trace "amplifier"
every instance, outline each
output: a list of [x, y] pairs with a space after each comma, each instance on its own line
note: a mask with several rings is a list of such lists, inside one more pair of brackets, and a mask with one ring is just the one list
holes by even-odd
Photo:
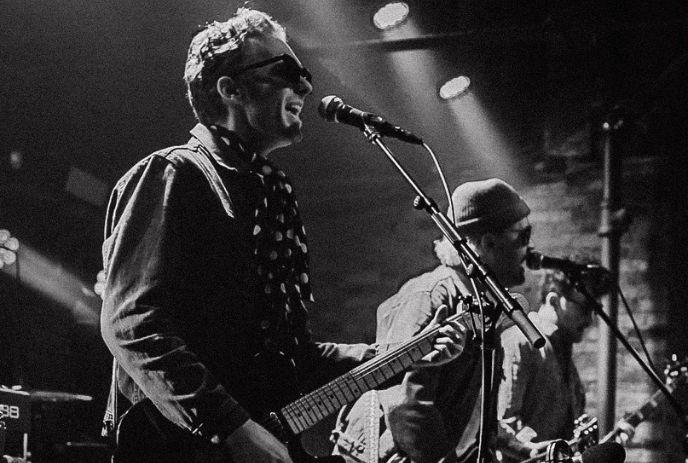
[[0, 417], [5, 425], [7, 433], [28, 434], [30, 430], [31, 422], [31, 411], [29, 394], [24, 391], [17, 391], [0, 387]]

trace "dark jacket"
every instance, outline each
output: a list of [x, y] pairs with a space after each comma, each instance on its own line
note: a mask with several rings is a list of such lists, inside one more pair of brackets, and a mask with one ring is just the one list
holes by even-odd
[[197, 124], [187, 144], [161, 150], [140, 161], [119, 180], [112, 193], [107, 212], [102, 256], [107, 277], [101, 319], [101, 329], [104, 340], [120, 365], [119, 388], [132, 404], [148, 396], [167, 419], [188, 430], [204, 429], [203, 435], [227, 434], [245, 422], [248, 417], [276, 405], [265, 400], [274, 398], [262, 386], [280, 383], [279, 373], [258, 370], [254, 357], [270, 343], [272, 352], [281, 351], [296, 359], [301, 374], [315, 370], [331, 376], [354, 366], [375, 353], [369, 346], [312, 343], [305, 323], [294, 332], [286, 332], [278, 322], [282, 314], [272, 313], [254, 276], [252, 233], [255, 207], [262, 198], [260, 179], [250, 170], [250, 165], [235, 152], [221, 150], [206, 127]]

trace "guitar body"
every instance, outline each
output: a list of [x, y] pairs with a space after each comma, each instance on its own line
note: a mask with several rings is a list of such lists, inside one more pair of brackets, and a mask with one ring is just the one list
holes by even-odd
[[221, 446], [212, 444], [205, 440], [181, 429], [163, 417], [148, 398], [133, 406], [122, 415], [117, 430], [117, 446], [112, 459], [112, 463], [141, 463], [145, 462], [158, 463], [206, 462], [210, 463], [223, 461], [223, 450]]
[[[213, 444], [178, 427], [163, 417], [149, 400], [145, 399], [132, 407], [122, 416], [117, 432], [117, 446], [112, 459], [112, 463], [222, 463], [232, 462], [226, 448], [220, 444]], [[344, 459], [339, 456], [314, 457], [307, 453], [296, 436], [291, 436], [277, 435], [285, 444], [294, 463], [344, 463]], [[270, 432], [279, 424], [275, 415], [267, 419], [269, 423], [261, 422]]]
[[[172, 423], [163, 416], [148, 398], [133, 406], [123, 414], [117, 428], [117, 447], [113, 456], [113, 463], [224, 463], [232, 461], [224, 445], [210, 443], [207, 439], [195, 436]], [[254, 400], [249, 404], [255, 420], [286, 445], [294, 463], [344, 463], [343, 458], [338, 456], [316, 457], [309, 455], [302, 446], [299, 439], [288, 427], [284, 426], [279, 414], [279, 407], [300, 397], [299, 383], [293, 362], [281, 352], [265, 350], [255, 355], [249, 368], [244, 372], [246, 384], [251, 384], [256, 392]]]

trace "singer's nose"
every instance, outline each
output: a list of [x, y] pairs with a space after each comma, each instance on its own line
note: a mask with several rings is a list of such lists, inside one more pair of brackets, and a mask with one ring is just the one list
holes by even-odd
[[304, 97], [313, 92], [313, 85], [309, 82], [302, 76], [300, 76], [299, 81], [295, 86], [294, 91], [302, 97]]

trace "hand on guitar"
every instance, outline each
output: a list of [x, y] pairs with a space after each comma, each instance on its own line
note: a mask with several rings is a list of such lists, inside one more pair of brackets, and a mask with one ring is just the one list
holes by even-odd
[[[439, 332], [434, 341], [434, 350], [415, 363], [413, 367], [430, 367], [443, 365], [457, 358], [462, 352], [465, 346], [466, 333], [467, 329], [458, 320], [453, 320], [440, 327]], [[433, 319], [424, 331], [429, 331], [443, 324], [448, 315], [448, 310], [447, 306], [443, 305], [438, 308]]]
[[226, 438], [225, 443], [228, 449], [233, 463], [293, 463], [290, 457], [286, 446], [268, 431], [264, 428], [254, 421], [249, 419], [240, 427], [233, 432]]
[[547, 441], [533, 442], [523, 442], [523, 446], [530, 451], [528, 456], [531, 458], [535, 457], [545, 452], [547, 448], [554, 440], [545, 440]]

